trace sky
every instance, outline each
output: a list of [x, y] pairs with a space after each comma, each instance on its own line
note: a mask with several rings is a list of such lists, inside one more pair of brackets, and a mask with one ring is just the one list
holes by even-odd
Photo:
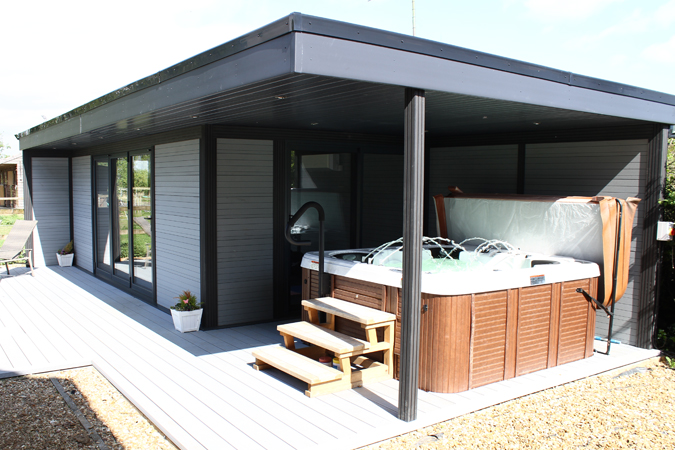
[[[9, 154], [18, 154], [19, 144], [14, 135], [126, 85], [294, 12], [298, 12], [412, 35], [413, 0], [161, 0], [117, 0], [111, 3], [86, 0], [5, 0], [0, 6], [0, 56], [3, 60], [0, 70], [0, 141], [10, 147]], [[415, 0], [415, 36], [585, 75], [668, 93], [675, 95], [675, 0]]]

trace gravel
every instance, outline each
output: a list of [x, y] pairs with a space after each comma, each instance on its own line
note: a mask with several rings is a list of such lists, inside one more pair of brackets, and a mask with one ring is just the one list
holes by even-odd
[[[80, 369], [10, 378], [0, 380], [0, 448], [5, 449], [101, 449], [95, 440], [97, 434], [105, 447], [111, 450], [124, 449], [177, 449], [174, 445], [92, 366]], [[55, 378], [96, 433], [89, 433], [49, 378]]]
[[[363, 449], [558, 449], [562, 448], [617, 449], [672, 449], [675, 445], [675, 372], [656, 359], [530, 395], [369, 446]], [[2, 449], [100, 449], [92, 436], [98, 435], [107, 449], [176, 449], [174, 445], [93, 367], [4, 379], [0, 380], [0, 441]], [[51, 377], [56, 378], [96, 433], [89, 433], [51, 382]]]
[[675, 447], [675, 373], [656, 358], [628, 368], [624, 368], [533, 394], [422, 429], [363, 448], [368, 450], [383, 449], [570, 449], [577, 448], [600, 449], [671, 449]]

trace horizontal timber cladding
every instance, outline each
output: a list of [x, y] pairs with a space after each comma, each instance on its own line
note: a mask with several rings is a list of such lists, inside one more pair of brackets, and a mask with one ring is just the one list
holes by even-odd
[[[379, 310], [384, 310], [384, 296], [385, 291], [383, 286], [378, 284], [337, 276], [332, 277], [332, 297], [358, 304], [364, 306]], [[366, 339], [365, 332], [361, 325], [355, 322], [338, 317], [336, 319], [336, 330], [361, 339]], [[377, 330], [378, 334], [378, 339], [383, 340], [383, 330]]]
[[94, 268], [93, 253], [92, 204], [92, 176], [91, 172], [92, 164], [92, 160], [90, 156], [72, 157], [72, 187], [73, 209], [73, 230], [74, 246], [76, 255], [74, 262], [77, 266], [89, 272], [93, 272]]
[[363, 154], [363, 183], [361, 225], [362, 247], [376, 247], [386, 242], [402, 237], [403, 209], [403, 155]]
[[[610, 196], [621, 198], [631, 197], [645, 199], [648, 156], [648, 139], [627, 140], [526, 145], [525, 172], [525, 194], [553, 195]], [[624, 295], [615, 306], [614, 338], [629, 345], [637, 345], [637, 318], [640, 313], [641, 266], [642, 240], [646, 204], [639, 204], [633, 228], [628, 286]], [[608, 320], [605, 314], [600, 313], [597, 317], [595, 334], [606, 338], [608, 329]]]
[[38, 223], [36, 230], [33, 234], [34, 261], [36, 266], [53, 265], [57, 264], [56, 252], [67, 244], [71, 239], [70, 228], [71, 224], [70, 215], [69, 158], [52, 158], [32, 157], [32, 195], [33, 217]]
[[270, 320], [273, 316], [273, 140], [217, 139], [217, 172], [216, 176], [217, 218], [217, 249], [218, 325], [223, 326]]
[[457, 186], [464, 192], [469, 194], [486, 193], [506, 193], [513, 194], [517, 193], [518, 155], [518, 145], [492, 145], [488, 146], [456, 147], [430, 148], [430, 163], [428, 176], [429, 194], [428, 205], [429, 235], [437, 235], [436, 223], [437, 219], [432, 197], [439, 194], [445, 195], [449, 192], [447, 186]]
[[155, 231], [155, 251], [157, 304], [168, 308], [176, 303], [175, 297], [185, 290], [189, 290], [196, 295], [199, 301], [206, 301], [201, 296], [201, 277], [199, 189], [199, 139], [190, 140], [155, 146], [155, 209], [154, 213]]

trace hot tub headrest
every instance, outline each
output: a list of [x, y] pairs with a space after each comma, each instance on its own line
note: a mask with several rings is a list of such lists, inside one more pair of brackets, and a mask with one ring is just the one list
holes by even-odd
[[[620, 299], [627, 287], [632, 230], [635, 213], [640, 199], [630, 198], [624, 200], [611, 197], [560, 197], [505, 194], [483, 195], [471, 195], [455, 191], [446, 197], [439, 195], [434, 196], [437, 215], [438, 235], [459, 242], [465, 239], [476, 237], [503, 240], [523, 250], [553, 255], [567, 256], [597, 263], [601, 270], [598, 299], [606, 305], [611, 304], [613, 276], [616, 269], [617, 277], [616, 300]], [[617, 238], [619, 231], [619, 202], [621, 206], [623, 219], [618, 260], [615, 265]]]

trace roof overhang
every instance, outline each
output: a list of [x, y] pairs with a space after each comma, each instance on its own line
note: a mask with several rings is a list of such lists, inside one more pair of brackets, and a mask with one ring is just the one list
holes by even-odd
[[18, 135], [21, 148], [72, 149], [113, 142], [203, 124], [340, 131], [382, 134], [403, 134], [403, 92], [405, 87], [425, 89], [427, 98], [427, 131], [431, 136], [489, 132], [493, 133], [549, 129], [569, 129], [620, 126], [649, 122], [667, 124], [675, 123], [675, 96], [618, 84], [404, 35], [294, 13], [262, 28], [100, 98]]

